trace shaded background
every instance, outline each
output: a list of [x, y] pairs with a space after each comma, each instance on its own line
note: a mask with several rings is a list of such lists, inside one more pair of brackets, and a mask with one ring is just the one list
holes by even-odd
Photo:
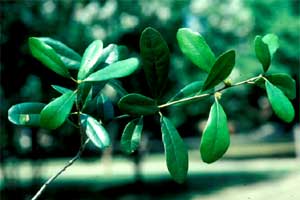
[[[33, 36], [51, 37], [63, 42], [82, 55], [86, 47], [95, 39], [102, 39], [105, 45], [112, 43], [128, 46], [131, 57], [139, 54], [139, 38], [143, 29], [150, 26], [159, 30], [168, 44], [171, 52], [171, 67], [166, 98], [190, 82], [203, 79], [205, 75], [180, 53], [176, 39], [176, 31], [182, 27], [188, 27], [199, 32], [204, 36], [216, 55], [232, 48], [237, 51], [236, 67], [230, 77], [234, 83], [261, 73], [261, 67], [254, 54], [253, 39], [258, 34], [275, 33], [279, 37], [280, 47], [274, 57], [270, 72], [287, 72], [297, 81], [297, 98], [293, 101], [296, 111], [296, 117], [291, 124], [282, 123], [272, 112], [264, 91], [260, 88], [247, 86], [235, 88], [225, 92], [222, 99], [222, 104], [228, 116], [230, 129], [232, 134], [232, 145], [225, 158], [215, 164], [208, 166], [202, 163], [198, 151], [200, 136], [207, 118], [212, 99], [208, 99], [188, 106], [173, 107], [168, 110], [168, 115], [175, 124], [190, 149], [190, 170], [187, 182], [182, 185], [175, 184], [169, 177], [166, 170], [159, 128], [156, 122], [149, 121], [146, 125], [140, 151], [132, 156], [125, 156], [120, 153], [118, 140], [127, 121], [113, 122], [106, 125], [113, 140], [113, 148], [101, 153], [90, 144], [79, 162], [49, 187], [41, 199], [60, 199], [66, 194], [72, 199], [150, 199], [154, 197], [161, 199], [175, 198], [195, 199], [216, 198], [225, 191], [230, 200], [243, 189], [245, 194], [254, 199], [260, 198], [251, 192], [262, 186], [273, 188], [269, 184], [275, 179], [282, 184], [282, 188], [297, 181], [284, 179], [296, 171], [296, 142], [299, 137], [299, 108], [300, 0], [269, 0], [265, 1], [245, 0], [140, 0], [62, 1], [0, 1], [1, 36], [0, 40], [1, 58], [0, 69], [1, 79], [0, 92], [1, 130], [0, 138], [1, 158], [0, 189], [2, 199], [28, 199], [46, 179], [62, 167], [68, 159], [76, 154], [80, 143], [80, 135], [68, 124], [55, 131], [17, 127], [7, 121], [7, 109], [14, 104], [27, 101], [47, 102], [58, 95], [50, 86], [52, 84], [72, 86], [73, 85], [49, 70], [31, 56], [27, 44], [28, 37]], [[121, 79], [124, 87], [130, 92], [149, 93], [143, 72], [140, 71], [130, 77]], [[119, 97], [112, 93], [112, 100], [116, 103]], [[298, 197], [296, 193], [291, 199]]]

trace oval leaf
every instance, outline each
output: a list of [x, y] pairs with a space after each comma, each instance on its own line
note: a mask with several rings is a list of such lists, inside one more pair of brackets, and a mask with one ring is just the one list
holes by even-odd
[[186, 179], [188, 168], [188, 152], [184, 143], [182, 139], [174, 126], [170, 120], [163, 116], [161, 116], [161, 129], [163, 142], [165, 151], [166, 161], [167, 167], [172, 177], [176, 182], [181, 183]]
[[40, 123], [42, 127], [50, 129], [55, 129], [62, 125], [67, 118], [72, 108], [75, 99], [76, 93], [72, 91], [65, 93], [61, 96], [55, 99], [45, 106], [41, 112], [41, 116]]
[[25, 102], [27, 103], [22, 103], [14, 105], [8, 110], [8, 117], [9, 121], [16, 125], [35, 126], [40, 126], [40, 113], [43, 108], [44, 108], [45, 104], [41, 103], [33, 102]]
[[129, 154], [135, 151], [139, 146], [140, 141], [141, 139], [141, 135], [143, 127], [143, 117], [140, 117], [140, 118], [130, 121], [126, 126], [123, 132], [121, 139], [121, 148], [125, 153]]
[[290, 122], [294, 119], [295, 113], [293, 106], [289, 100], [284, 94], [281, 90], [268, 81], [266, 81], [265, 84], [266, 89], [268, 97], [269, 100], [272, 107], [272, 108], [277, 116], [284, 121], [289, 123]]
[[179, 46], [184, 55], [188, 57], [192, 62], [193, 63], [201, 69], [207, 72], [209, 72], [215, 62], [215, 56], [203, 37], [198, 33], [191, 30], [191, 29], [186, 28], [182, 28], [178, 30], [177, 35], [176, 35]]
[[116, 62], [108, 66], [93, 73], [83, 80], [87, 82], [98, 81], [103, 81], [115, 78], [119, 78], [127, 76], [131, 74], [138, 69], [139, 65], [139, 62], [137, 58], [130, 58], [128, 59]]
[[[265, 78], [267, 78], [270, 82], [281, 90], [288, 98], [292, 100], [296, 98], [296, 85], [295, 81], [292, 77], [287, 74], [281, 73], [275, 73], [277, 74], [266, 75]], [[265, 89], [265, 80], [264, 78], [260, 78], [254, 83], [258, 86], [264, 89]]]
[[60, 75], [66, 77], [70, 77], [70, 75], [67, 69], [62, 61], [58, 55], [52, 47], [48, 45], [40, 39], [35, 37], [30, 37], [29, 40], [29, 47], [33, 56], [41, 62], [47, 67], [55, 72]]
[[122, 97], [118, 103], [118, 107], [125, 113], [132, 115], [149, 115], [157, 113], [159, 109], [156, 103], [153, 99], [150, 98], [139, 94], [132, 93]]
[[266, 76], [266, 77], [270, 82], [281, 90], [282, 90], [285, 95], [290, 99], [294, 99], [296, 96], [296, 84], [294, 79], [287, 74], [277, 73], [279, 74], [274, 74]]
[[193, 96], [199, 93], [202, 89], [203, 85], [203, 81], [196, 81], [194, 82], [193, 82], [187, 85], [183, 88], [175, 95], [168, 101], [172, 101], [177, 100], [179, 99], [188, 97]]
[[264, 43], [268, 45], [269, 50], [271, 57], [272, 57], [274, 53], [275, 53], [279, 46], [279, 44], [278, 37], [276, 35], [272, 34], [268, 34], [266, 35], [265, 35], [262, 39]]
[[202, 91], [208, 90], [208, 89], [212, 88], [221, 82], [229, 76], [235, 64], [235, 51], [233, 50], [229, 50], [218, 57], [215, 63], [211, 69], [203, 86]]
[[140, 40], [140, 47], [142, 62], [142, 67], [145, 73], [148, 84], [150, 86], [152, 93], [154, 97], [159, 97], [161, 94], [166, 84], [168, 76], [169, 69], [170, 55], [169, 49], [166, 42], [158, 31], [150, 27], [148, 27], [142, 32]]
[[86, 133], [89, 138], [93, 143], [93, 144], [101, 149], [105, 148], [110, 146], [110, 139], [108, 134], [104, 127], [98, 121], [92, 117], [86, 114], [82, 114], [80, 115], [81, 123]]
[[83, 80], [92, 70], [95, 67], [100, 63], [99, 60], [100, 56], [101, 57], [103, 49], [103, 44], [101, 40], [96, 40], [90, 44], [85, 51], [82, 58], [80, 67], [77, 78], [79, 79], [77, 80]]
[[81, 58], [81, 56], [76, 52], [72, 49], [67, 46], [61, 42], [53, 39], [52, 38], [42, 37], [43, 38], [39, 38], [48, 45], [53, 48], [60, 58], [65, 65], [68, 69], [73, 69], [78, 70], [80, 66]]
[[214, 104], [212, 106], [210, 110], [209, 117], [202, 136], [200, 147], [200, 153], [203, 161], [207, 163], [211, 163], [214, 162], [223, 156], [227, 150], [229, 146], [230, 142], [230, 137], [229, 130], [227, 124], [227, 118], [225, 113], [222, 107], [217, 100], [216, 100]]
[[255, 43], [255, 51], [257, 59], [259, 60], [263, 67], [265, 73], [268, 70], [271, 63], [271, 57], [268, 45], [263, 41], [261, 36], [256, 36], [254, 43]]

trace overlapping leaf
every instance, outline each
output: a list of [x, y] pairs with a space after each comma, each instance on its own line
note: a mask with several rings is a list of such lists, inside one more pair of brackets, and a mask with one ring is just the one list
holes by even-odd
[[138, 94], [132, 93], [122, 97], [118, 103], [119, 108], [125, 113], [132, 115], [149, 115], [157, 113], [159, 109], [155, 101], [152, 99], [148, 97]]
[[87, 77], [94, 67], [96, 67], [99, 62], [99, 58], [101, 57], [103, 50], [103, 42], [100, 40], [95, 40], [88, 46], [84, 53], [82, 58], [81, 63], [78, 74], [77, 76], [78, 80], [82, 80]]
[[255, 51], [257, 59], [259, 60], [263, 67], [264, 71], [264, 72], [268, 71], [269, 67], [271, 63], [271, 55], [268, 46], [263, 40], [261, 36], [256, 36], [254, 43], [255, 47]]
[[76, 93], [72, 91], [65, 93], [61, 96], [55, 99], [45, 106], [41, 112], [41, 114], [40, 123], [42, 127], [50, 129], [55, 129], [62, 125], [64, 123], [68, 116], [72, 108], [75, 99]]
[[84, 81], [87, 82], [103, 81], [115, 78], [119, 78], [127, 76], [131, 74], [137, 70], [139, 66], [139, 62], [137, 58], [130, 58], [128, 59], [116, 62], [112, 64], [89, 75]]
[[289, 100], [284, 94], [281, 90], [268, 81], [265, 81], [265, 85], [268, 97], [269, 100], [272, 107], [272, 108], [277, 116], [284, 121], [289, 123], [290, 122], [294, 119], [295, 113], [293, 106]]
[[63, 77], [70, 77], [68, 70], [63, 62], [60, 57], [53, 48], [44, 42], [39, 38], [34, 37], [30, 37], [29, 40], [29, 47], [33, 56], [37, 59], [47, 67]]
[[228, 148], [230, 143], [230, 137], [228, 128], [227, 123], [227, 118], [225, 113], [222, 107], [219, 103], [217, 99], [215, 102], [211, 107], [208, 120], [202, 135], [200, 147], [200, 153], [203, 161], [207, 163], [210, 163], [214, 162], [219, 159], [224, 155]]
[[51, 38], [43, 37], [39, 39], [48, 45], [53, 48], [64, 64], [66, 68], [78, 70], [80, 66], [81, 58], [81, 56], [76, 52], [72, 49], [67, 46], [61, 42], [53, 39]]
[[268, 47], [271, 57], [273, 57], [274, 53], [275, 53], [279, 46], [279, 44], [278, 37], [276, 35], [272, 34], [268, 34], [266, 35], [262, 38], [262, 39], [264, 43], [268, 45]]
[[221, 82], [230, 75], [231, 72], [235, 64], [235, 52], [234, 50], [230, 50], [219, 56], [211, 69], [203, 86], [202, 91], [208, 90], [208, 89], [212, 88]]
[[51, 85], [52, 88], [58, 92], [62, 94], [64, 94], [64, 93], [72, 91], [72, 90], [69, 89], [61, 86], [55, 85]]
[[139, 146], [140, 141], [143, 128], [143, 117], [140, 117], [129, 122], [126, 126], [123, 132], [121, 139], [121, 148], [125, 153], [129, 154], [135, 151]]
[[142, 32], [140, 40], [140, 47], [142, 62], [142, 67], [145, 73], [147, 81], [150, 87], [154, 97], [159, 97], [162, 93], [168, 78], [169, 66], [170, 57], [169, 49], [165, 41], [162, 37], [160, 33], [154, 29], [149, 27]]
[[193, 82], [187, 85], [183, 88], [170, 99], [170, 101], [178, 100], [179, 99], [188, 97], [193, 96], [199, 93], [200, 92], [201, 92], [203, 85], [204, 82], [202, 81], [197, 81]]
[[[296, 85], [295, 81], [292, 77], [287, 74], [281, 73], [277, 73], [275, 74], [267, 75], [265, 76], [270, 82], [281, 90], [289, 99], [293, 100], [296, 96]], [[265, 89], [265, 82], [264, 78], [262, 78], [257, 81], [254, 83], [260, 87]]]
[[167, 167], [172, 177], [176, 182], [181, 183], [186, 179], [188, 168], [188, 154], [187, 149], [182, 139], [174, 126], [171, 121], [167, 118], [163, 116], [161, 116], [161, 125], [162, 137], [165, 151], [166, 161]]
[[179, 29], [176, 36], [178, 41], [179, 46], [184, 55], [186, 55], [192, 62], [193, 63], [201, 69], [209, 73], [212, 67], [215, 62], [215, 56], [203, 37], [198, 33], [195, 32], [190, 29], [186, 28], [182, 28], [180, 29]]
[[87, 135], [94, 145], [102, 149], [110, 146], [111, 142], [108, 134], [104, 127], [101, 125], [102, 124], [92, 117], [86, 114], [82, 114], [80, 115], [81, 123]]
[[22, 103], [14, 105], [8, 110], [8, 117], [9, 121], [17, 125], [34, 126], [40, 126], [40, 113], [43, 108], [44, 108], [45, 104], [36, 102], [25, 102], [27, 103]]

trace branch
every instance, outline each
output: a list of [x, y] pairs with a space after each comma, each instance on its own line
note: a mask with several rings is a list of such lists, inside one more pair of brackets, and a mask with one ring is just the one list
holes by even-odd
[[239, 86], [245, 84], [252, 84], [257, 80], [262, 77], [264, 76], [260, 75], [249, 79], [236, 83], [229, 86], [225, 86], [219, 89], [218, 90], [211, 93], [200, 94], [190, 97], [188, 97], [181, 99], [169, 102], [166, 103], [158, 106], [160, 109], [171, 106], [177, 104], [190, 101], [197, 100], [198, 100], [205, 97], [210, 96], [216, 93], [216, 92], [220, 92], [224, 90], [232, 87]]
[[34, 196], [31, 200], [35, 200], [38, 199], [43, 192], [49, 184], [50, 184], [59, 176], [69, 167], [77, 160], [79, 159], [83, 152], [85, 148], [89, 141], [89, 139], [86, 139], [86, 140], [81, 146], [78, 152], [75, 157], [74, 157], [70, 160], [67, 163], [63, 168], [50, 178], [45, 182], [39, 190]]

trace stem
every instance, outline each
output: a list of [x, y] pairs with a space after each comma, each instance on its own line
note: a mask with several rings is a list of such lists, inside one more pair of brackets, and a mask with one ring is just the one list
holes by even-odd
[[219, 89], [218, 90], [211, 93], [199, 94], [191, 97], [187, 97], [182, 99], [169, 102], [166, 103], [158, 106], [159, 109], [171, 106], [177, 104], [185, 102], [188, 102], [194, 100], [198, 100], [205, 97], [215, 94], [216, 92], [220, 92], [226, 89], [233, 87], [242, 85], [248, 83], [248, 84], [252, 84], [257, 80], [262, 77], [264, 76], [261, 75], [248, 79], [247, 80], [236, 83], [229, 86], [225, 86]]
[[50, 184], [59, 176], [69, 167], [77, 160], [79, 159], [83, 152], [85, 148], [89, 141], [89, 139], [88, 138], [80, 148], [78, 152], [75, 157], [74, 157], [70, 160], [68, 162], [63, 168], [50, 178], [45, 182], [39, 190], [34, 196], [31, 200], [35, 200], [38, 199], [43, 192], [49, 184]]

